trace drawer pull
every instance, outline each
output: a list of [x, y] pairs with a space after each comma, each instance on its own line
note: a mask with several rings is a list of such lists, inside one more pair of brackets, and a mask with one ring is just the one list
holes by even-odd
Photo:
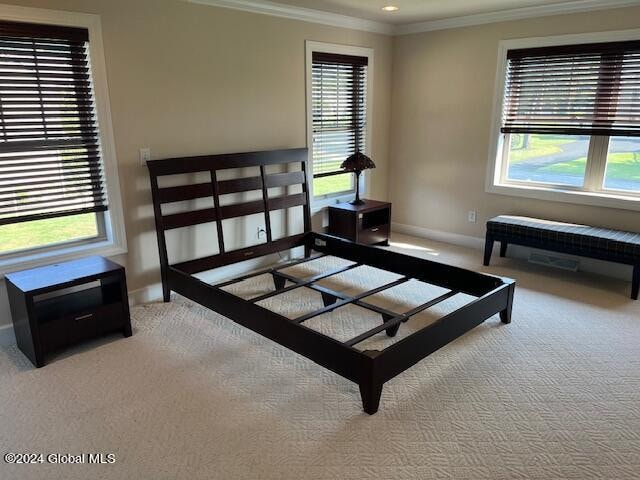
[[244, 256], [249, 256], [253, 255], [254, 252], [252, 251], [248, 251], [250, 252], [246, 252], [245, 251]]
[[89, 319], [93, 317], [93, 314], [85, 314], [87, 315], [82, 315], [78, 317], [75, 318], [75, 321], [79, 321]]
[[374, 227], [373, 229], [372, 227], [370, 231], [372, 232], [375, 232], [379, 230], [379, 227]]

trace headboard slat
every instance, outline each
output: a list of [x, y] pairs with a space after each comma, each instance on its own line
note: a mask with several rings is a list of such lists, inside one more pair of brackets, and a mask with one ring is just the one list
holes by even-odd
[[163, 220], [164, 230], [168, 230], [196, 225], [216, 221], [217, 217], [215, 208], [208, 208], [206, 209], [202, 209], [162, 216]]
[[261, 177], [246, 177], [242, 178], [220, 181], [218, 182], [219, 190], [219, 195], [236, 193], [255, 190], [260, 190], [262, 187], [262, 181]]
[[[168, 230], [216, 221], [219, 219], [223, 220], [256, 214], [264, 212], [264, 204], [263, 199], [235, 204], [222, 206], [221, 205], [219, 217], [218, 215], [215, 208], [210, 208], [195, 210], [173, 214], [163, 216], [164, 229]], [[269, 209], [271, 211], [306, 205], [306, 200], [304, 194], [300, 193], [286, 196], [270, 198], [268, 201]]]
[[298, 206], [302, 206], [306, 205], [306, 201], [305, 197], [303, 193], [294, 194], [282, 197], [277, 197], [269, 199], [269, 209], [272, 210], [284, 209], [293, 207]]
[[160, 188], [159, 191], [160, 203], [169, 203], [190, 200], [211, 196], [213, 192], [212, 185], [211, 183], [202, 183], [200, 184], [195, 184], [172, 187]]
[[[161, 188], [159, 189], [160, 201], [162, 204], [189, 200], [213, 196], [213, 189], [211, 183], [193, 184]], [[226, 180], [218, 182], [219, 195], [229, 194], [255, 190], [259, 190], [263, 187], [261, 177], [246, 177], [244, 178]], [[304, 174], [301, 170], [296, 172], [272, 174], [266, 175], [266, 182], [267, 188], [284, 187], [304, 183]]]
[[151, 173], [157, 176], [208, 171], [212, 169], [219, 170], [231, 168], [244, 168], [265, 165], [285, 164], [306, 161], [308, 150], [304, 148], [264, 151], [240, 153], [183, 157], [149, 161], [147, 165]]
[[272, 174], [266, 176], [266, 184], [267, 188], [280, 187], [293, 186], [291, 185], [301, 184], [305, 182], [304, 172], [300, 171], [296, 171], [296, 172]]

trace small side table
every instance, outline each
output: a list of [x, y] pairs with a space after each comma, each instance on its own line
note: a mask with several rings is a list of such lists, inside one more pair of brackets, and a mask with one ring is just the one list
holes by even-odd
[[[132, 336], [125, 272], [123, 267], [103, 257], [94, 256], [77, 260], [11, 273], [5, 276], [17, 345], [37, 368], [45, 366], [45, 356], [52, 352], [107, 333], [121, 331], [125, 337]], [[89, 288], [53, 296], [56, 291], [83, 286]], [[98, 286], [86, 285], [98, 281]]]
[[391, 203], [372, 200], [366, 200], [363, 205], [353, 205], [349, 203], [344, 203], [328, 206], [329, 219], [328, 234], [338, 236], [359, 243], [370, 245], [388, 245], [390, 231], [391, 213]]

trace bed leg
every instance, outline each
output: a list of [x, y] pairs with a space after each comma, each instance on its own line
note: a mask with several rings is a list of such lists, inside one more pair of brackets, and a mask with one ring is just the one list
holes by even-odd
[[639, 265], [635, 265], [633, 269], [632, 288], [631, 298], [635, 300], [639, 300], [638, 299], [640, 288], [640, 263]]
[[272, 274], [274, 285], [276, 290], [280, 290], [284, 288], [286, 282], [285, 278], [277, 274], [277, 272], [272, 272]]
[[359, 387], [364, 411], [371, 416], [378, 411], [382, 390], [382, 384], [369, 382], [361, 383], [360, 382]]
[[[387, 336], [391, 337], [395, 337], [399, 329], [401, 324], [399, 323], [395, 325], [386, 329], [385, 331], [386, 331]], [[382, 314], [383, 322], [385, 322], [394, 317], [387, 315]]]
[[508, 293], [508, 297], [507, 308], [500, 312], [500, 316], [502, 323], [508, 324], [511, 323], [512, 310], [515, 288], [515, 281], [509, 285]]
[[494, 241], [493, 237], [487, 234], [486, 236], [484, 254], [484, 263], [483, 261], [484, 266], [489, 266], [494, 243]]
[[505, 241], [501, 241], [500, 244], [500, 257], [504, 258], [506, 255], [508, 244], [509, 243]]
[[333, 304], [337, 301], [337, 298], [334, 296], [324, 292], [321, 292], [322, 299], [323, 301], [323, 305], [326, 307]]

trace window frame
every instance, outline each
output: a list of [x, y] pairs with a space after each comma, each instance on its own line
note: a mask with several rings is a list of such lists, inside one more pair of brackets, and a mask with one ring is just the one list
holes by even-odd
[[[0, 5], [0, 19], [7, 21], [48, 24], [53, 25], [86, 28], [89, 33], [89, 51], [91, 78], [93, 86], [95, 107], [99, 128], [99, 137], [109, 209], [97, 216], [98, 236], [83, 240], [64, 242], [0, 255], [0, 278], [8, 272], [76, 258], [87, 255], [99, 255], [110, 256], [127, 253], [126, 236], [114, 137], [113, 132], [101, 27], [101, 20], [99, 15], [7, 5]], [[101, 226], [100, 215], [104, 219]]]
[[[306, 53], [305, 57], [306, 67], [306, 120], [307, 145], [309, 152], [308, 163], [310, 167], [307, 172], [312, 211], [317, 211], [329, 205], [353, 200], [355, 192], [355, 181], [354, 188], [349, 191], [315, 197], [313, 190], [313, 130], [312, 107], [312, 62], [313, 52], [322, 52], [364, 57], [368, 58], [367, 73], [367, 81], [365, 142], [364, 153], [370, 156], [372, 141], [372, 126], [374, 55], [374, 48], [345, 45], [306, 40], [305, 45]], [[362, 197], [370, 189], [371, 181], [369, 173], [365, 171], [360, 175], [360, 191]]]
[[640, 39], [640, 29], [627, 30], [617, 31], [505, 40], [499, 42], [498, 51], [489, 156], [485, 188], [488, 193], [560, 202], [640, 211], [640, 193], [604, 189], [604, 179], [610, 137], [592, 135], [590, 144], [583, 188], [564, 185], [507, 180], [509, 134], [504, 134], [500, 132], [507, 65], [507, 54], [509, 50], [517, 49], [634, 40]]

